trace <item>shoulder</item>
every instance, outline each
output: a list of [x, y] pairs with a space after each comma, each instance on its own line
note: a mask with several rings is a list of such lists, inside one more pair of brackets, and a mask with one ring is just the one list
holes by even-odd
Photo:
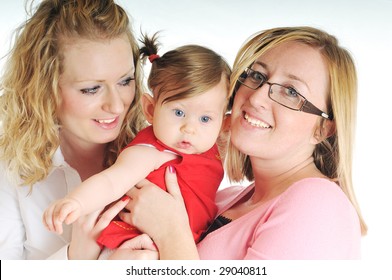
[[297, 259], [356, 259], [360, 257], [360, 237], [361, 239], [359, 220], [357, 213], [349, 200], [337, 184], [328, 180], [319, 178], [309, 178], [297, 182], [275, 199], [268, 210], [268, 217], [266, 221], [259, 221], [258, 238], [255, 242], [255, 247], [263, 248], [264, 252], [272, 258]]
[[293, 218], [297, 217], [301, 217], [303, 223], [316, 224], [325, 225], [328, 221], [338, 227], [340, 225], [344, 226], [350, 224], [355, 227], [358, 222], [358, 216], [353, 206], [348, 198], [337, 184], [329, 180], [320, 178], [306, 178], [295, 183], [276, 199], [274, 207], [276, 211]]
[[348, 199], [339, 186], [335, 183], [327, 179], [319, 178], [307, 178], [296, 182], [291, 185], [280, 197], [280, 201], [290, 202], [289, 201], [295, 202], [301, 202], [302, 204], [313, 203], [329, 203], [333, 201], [335, 203], [339, 202], [345, 204], [347, 203], [350, 204]]
[[0, 161], [0, 187], [1, 191], [9, 191], [14, 192], [22, 183], [21, 184], [21, 180], [17, 175], [17, 174], [11, 172], [10, 169], [9, 165], [5, 162], [4, 161]]
[[147, 147], [154, 148], [157, 150], [162, 151], [166, 149], [163, 146], [155, 136], [154, 134], [153, 127], [152, 125], [151, 125], [147, 127], [138, 132], [134, 139], [122, 150], [124, 151], [131, 147], [138, 147], [143, 146]]
[[138, 143], [142, 141], [151, 141], [155, 142], [156, 140], [156, 139], [152, 125], [150, 125], [138, 132], [135, 137], [131, 142], [131, 144]]
[[9, 175], [8, 169], [5, 163], [6, 162], [0, 161], [0, 189], [2, 192], [6, 190], [10, 190], [14, 189], [17, 185], [17, 181], [12, 179], [12, 175], [10, 173]]

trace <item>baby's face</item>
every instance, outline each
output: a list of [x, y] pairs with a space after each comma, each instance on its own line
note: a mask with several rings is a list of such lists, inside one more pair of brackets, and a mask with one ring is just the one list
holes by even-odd
[[221, 128], [225, 111], [227, 104], [227, 87], [226, 82], [223, 78], [217, 85], [205, 92], [196, 96], [162, 103], [158, 102], [155, 107], [153, 121], [154, 134], [164, 144], [180, 152], [187, 154], [199, 154], [207, 151], [215, 144]]

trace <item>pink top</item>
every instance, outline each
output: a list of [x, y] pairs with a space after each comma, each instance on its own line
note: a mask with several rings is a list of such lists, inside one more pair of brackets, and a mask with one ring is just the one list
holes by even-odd
[[[295, 183], [283, 193], [256, 208], [252, 211], [207, 235], [198, 245], [199, 254], [201, 259], [266, 259], [274, 260], [283, 259], [289, 260], [300, 259], [306, 260], [317, 259], [360, 259], [360, 249], [361, 235], [359, 219], [355, 210], [350, 202], [339, 186], [329, 180], [318, 178], [307, 178]], [[254, 188], [253, 184], [245, 188], [238, 186], [230, 187], [218, 192], [216, 200], [219, 210], [218, 215], [228, 209], [246, 194]]]

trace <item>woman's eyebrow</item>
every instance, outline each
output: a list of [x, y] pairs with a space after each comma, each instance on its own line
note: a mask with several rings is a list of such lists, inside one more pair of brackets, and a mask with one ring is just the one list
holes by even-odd
[[[308, 90], [310, 90], [309, 86], [308, 85], [304, 80], [297, 76], [293, 74], [289, 73], [285, 74], [288, 78], [299, 82], [305, 85]], [[256, 61], [253, 63], [262, 67], [268, 71], [268, 65], [260, 61]]]
[[310, 89], [308, 85], [304, 80], [297, 76], [293, 74], [289, 74], [287, 75], [288, 77], [289, 78], [293, 80], [298, 81], [303, 84], [305, 85], [309, 92], [310, 90]]
[[264, 63], [259, 61], [255, 61], [254, 64], [256, 64], [266, 69], [268, 69], [267, 65]]

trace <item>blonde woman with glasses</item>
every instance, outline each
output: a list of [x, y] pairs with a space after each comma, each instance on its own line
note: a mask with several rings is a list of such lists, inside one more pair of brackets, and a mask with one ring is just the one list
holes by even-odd
[[[361, 238], [367, 229], [354, 194], [352, 179], [352, 151], [356, 116], [357, 80], [354, 63], [348, 51], [338, 45], [336, 38], [321, 30], [309, 27], [289, 27], [272, 29], [255, 33], [240, 49], [234, 63], [231, 79], [231, 89], [233, 93], [233, 104], [231, 116], [230, 143], [226, 165], [229, 178], [234, 182], [251, 181], [250, 186], [236, 186], [225, 188], [217, 193], [218, 214], [204, 238], [195, 246], [184, 218], [185, 211], [174, 173], [168, 170], [166, 174], [169, 193], [165, 193], [147, 183], [138, 189], [132, 189], [129, 194], [133, 198], [127, 207], [131, 210], [126, 219], [148, 234], [157, 244], [161, 259], [359, 259]], [[152, 204], [149, 198], [161, 203]], [[169, 216], [170, 211], [178, 214]], [[156, 217], [152, 222], [151, 215]]]

